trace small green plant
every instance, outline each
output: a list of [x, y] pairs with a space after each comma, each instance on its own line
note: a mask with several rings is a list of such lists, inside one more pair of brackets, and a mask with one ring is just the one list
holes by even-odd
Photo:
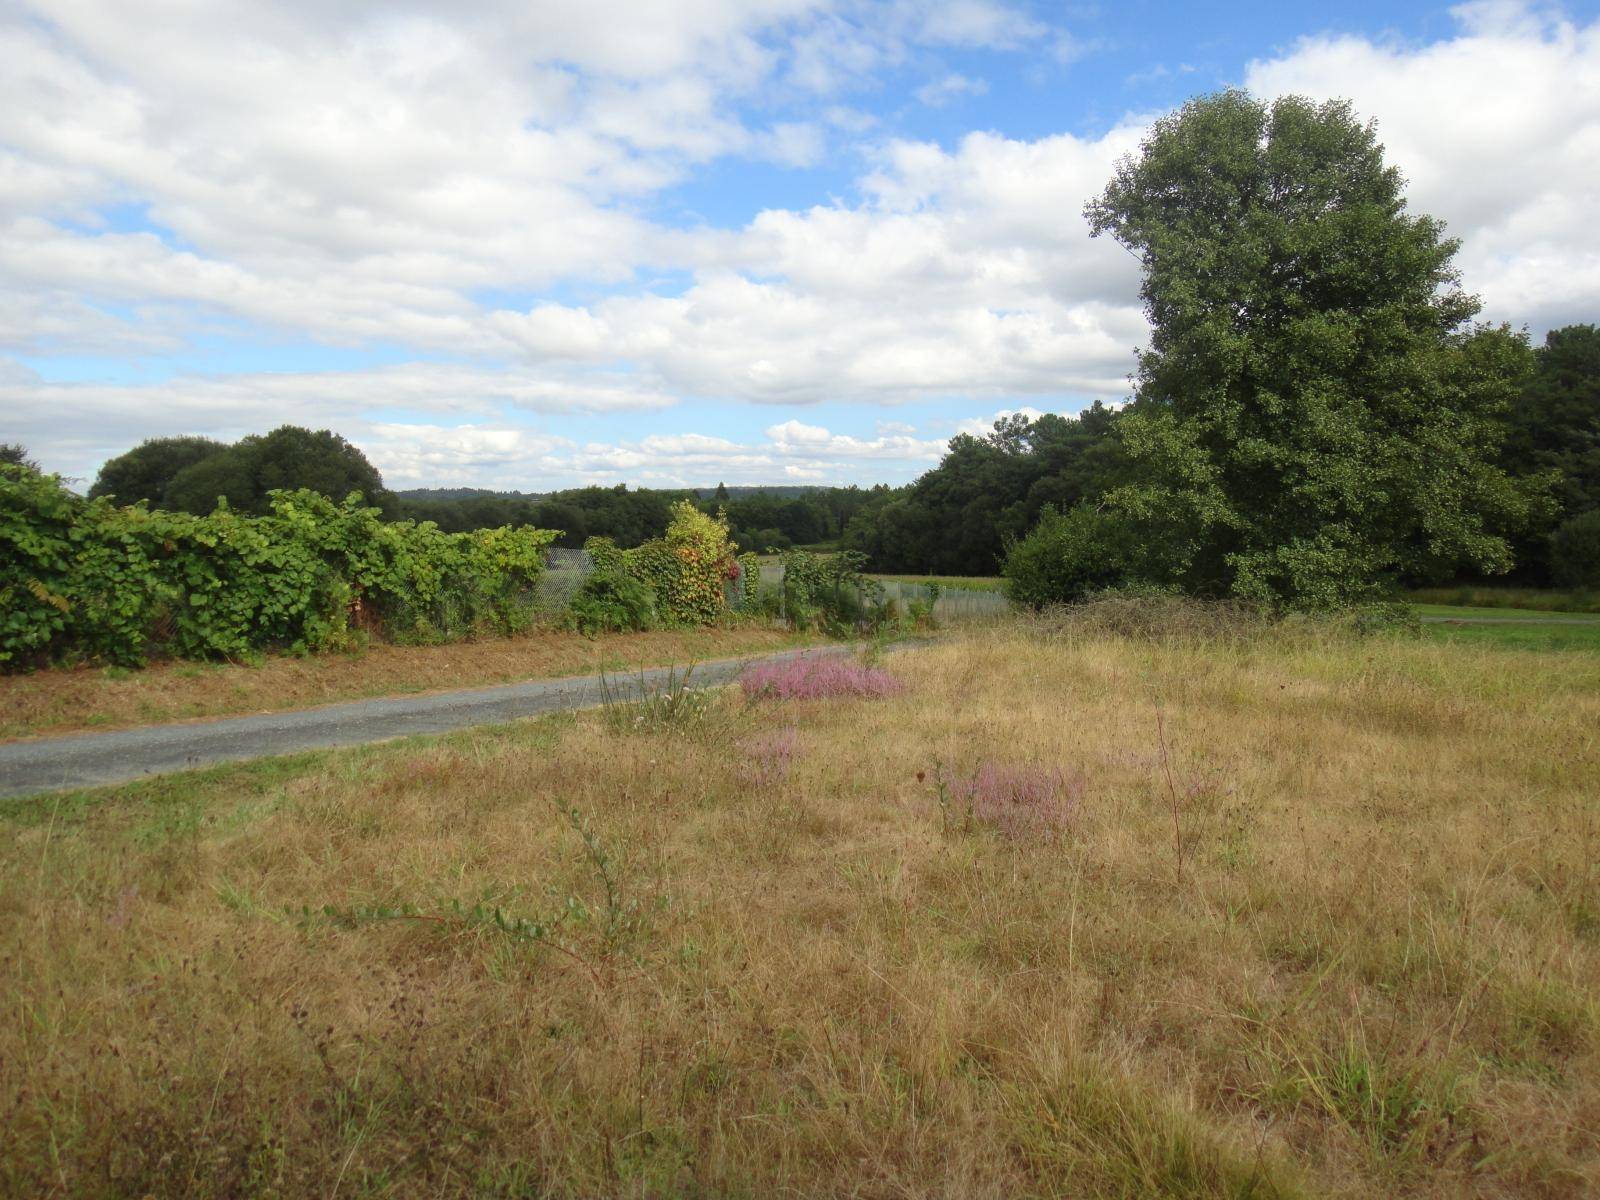
[[674, 666], [669, 666], [665, 674], [652, 678], [641, 669], [636, 686], [619, 682], [602, 671], [600, 675], [601, 704], [606, 724], [613, 733], [641, 733], [680, 732], [700, 724], [713, 707], [714, 697], [708, 690], [692, 686], [693, 664], [680, 671]]
[[557, 806], [563, 817], [582, 842], [587, 860], [602, 885], [603, 899], [598, 926], [601, 934], [603, 954], [608, 958], [626, 948], [643, 931], [644, 919], [638, 899], [624, 896], [617, 865], [609, 850], [593, 830], [589, 822], [575, 806]]
[[1420, 617], [1411, 605], [1403, 603], [1374, 603], [1356, 607], [1350, 614], [1350, 627], [1359, 635], [1396, 634], [1417, 637], [1421, 636], [1423, 629]]
[[646, 583], [615, 567], [598, 568], [584, 581], [571, 601], [567, 615], [567, 623], [590, 638], [602, 632], [640, 631], [654, 627], [657, 619], [656, 598], [653, 589]]

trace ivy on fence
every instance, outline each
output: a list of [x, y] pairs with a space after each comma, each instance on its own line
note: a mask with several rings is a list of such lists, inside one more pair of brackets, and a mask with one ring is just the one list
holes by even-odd
[[58, 478], [18, 468], [0, 468], [0, 666], [13, 668], [66, 658], [101, 659], [130, 666], [143, 662], [154, 644], [183, 657], [236, 657], [269, 648], [308, 652], [344, 646], [357, 628], [378, 626], [394, 641], [443, 641], [482, 631], [515, 632], [533, 618], [533, 592], [555, 533], [521, 526], [447, 535], [430, 522], [385, 522], [354, 493], [339, 505], [312, 491], [274, 492], [267, 516], [244, 516], [222, 506], [206, 517], [80, 499], [65, 489]]

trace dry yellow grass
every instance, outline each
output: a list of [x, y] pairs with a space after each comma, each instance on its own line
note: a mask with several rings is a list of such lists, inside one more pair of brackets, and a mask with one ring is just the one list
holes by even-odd
[[50, 670], [24, 675], [0, 675], [0, 740], [169, 721], [299, 708], [364, 697], [489, 685], [520, 680], [695, 661], [809, 644], [818, 638], [750, 624], [584, 637], [569, 632], [545, 631], [515, 637], [417, 647], [376, 644], [357, 653], [305, 657], [271, 656], [254, 665], [166, 661], [136, 671], [96, 668]]
[[[0, 1028], [0, 1190], [13, 1195], [240, 1196], [1588, 1196], [1600, 1193], [1600, 659], [1417, 643], [1323, 642], [1307, 632], [1238, 643], [1151, 643], [1058, 633], [1035, 624], [978, 632], [886, 661], [909, 688], [896, 699], [746, 707], [731, 694], [686, 726], [619, 735], [600, 713], [170, 780], [87, 796], [6, 804], [0, 911], [7, 1019]], [[1057, 763], [1086, 777], [1079, 824], [1064, 842], [1017, 842], [940, 819], [933, 764], [966, 771], [982, 760]], [[740, 742], [793, 725], [797, 752], [787, 777], [754, 782]]]

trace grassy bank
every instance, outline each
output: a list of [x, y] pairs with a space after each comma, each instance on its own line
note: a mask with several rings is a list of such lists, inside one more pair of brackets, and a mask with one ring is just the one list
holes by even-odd
[[[591, 714], [0, 807], [0, 939], [9, 1021], [0, 1027], [0, 1193], [144, 1196], [403, 1195], [1585, 1196], [1600, 1190], [1600, 797], [1600, 660], [1408, 641], [1327, 642], [1302, 632], [1217, 641], [1132, 642], [1037, 625], [976, 632], [887, 660], [901, 695], [746, 706], [737, 696], [653, 722]], [[963, 799], [988, 764], [1050, 791], [1052, 821], [1008, 824]]]
[[0, 676], [0, 740], [177, 720], [286, 710], [367, 697], [499, 684], [518, 680], [686, 662], [787, 648], [817, 641], [817, 636], [744, 625], [609, 635], [588, 639], [563, 631], [414, 648], [376, 644], [358, 653], [300, 657], [270, 656], [255, 665], [167, 661], [134, 672], [113, 668], [85, 668]]

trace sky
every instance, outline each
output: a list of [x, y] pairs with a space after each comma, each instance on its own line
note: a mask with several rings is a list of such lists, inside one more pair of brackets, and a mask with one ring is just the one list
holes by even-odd
[[1219, 87], [1350, 100], [1407, 177], [1411, 208], [1446, 220], [1466, 288], [1482, 296], [1485, 317], [1531, 331], [1600, 320], [1600, 0], [1564, 5], [1123, 1], [1102, 5], [993, 0], [94, 0], [0, 1], [0, 441], [24, 443], [43, 467], [86, 485], [103, 461], [148, 437], [200, 433], [228, 441], [288, 423], [336, 430], [366, 452], [391, 487], [472, 486], [538, 491], [590, 483], [648, 485], [905, 483], [937, 462], [949, 438], [1013, 411], [1075, 413], [1093, 401], [1119, 402], [1146, 332], [1134, 259], [1108, 238], [1091, 239], [1081, 211], [1157, 116]]

